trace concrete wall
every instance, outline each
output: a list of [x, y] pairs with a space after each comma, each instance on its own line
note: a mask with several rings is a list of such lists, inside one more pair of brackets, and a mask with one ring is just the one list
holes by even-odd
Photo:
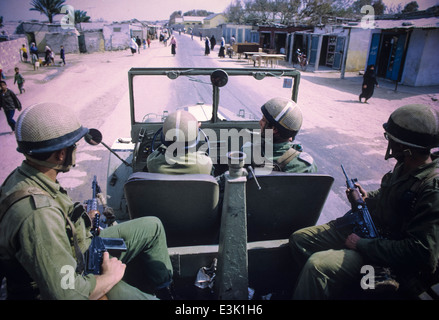
[[100, 52], [104, 51], [105, 50], [104, 39], [103, 35], [101, 31], [89, 31], [83, 33], [84, 35], [87, 53]]
[[439, 29], [414, 29], [411, 35], [406, 57], [403, 76], [401, 82], [406, 85], [415, 86], [420, 86], [439, 85], [439, 60], [437, 57], [437, 48], [439, 48]]
[[60, 46], [63, 45], [64, 47], [65, 53], [79, 53], [78, 37], [77, 34], [72, 32], [73, 33], [47, 33], [45, 36], [45, 43], [58, 55], [60, 51]]
[[129, 24], [122, 24], [114, 23], [116, 24], [105, 25], [103, 28], [103, 34], [105, 50], [109, 51], [114, 50], [123, 50], [129, 48], [130, 41], [130, 29]]
[[[8, 41], [0, 42], [0, 65], [6, 77], [6, 72], [13, 74], [13, 68], [19, 64], [20, 60], [20, 49], [24, 43], [28, 49], [28, 56], [29, 54], [29, 49], [27, 45], [27, 39], [25, 37], [12, 40]], [[29, 58], [30, 60], [30, 55]]]
[[364, 70], [368, 57], [369, 53], [371, 37], [371, 33], [369, 29], [352, 28], [350, 34], [349, 45], [346, 62], [346, 72], [354, 72]]

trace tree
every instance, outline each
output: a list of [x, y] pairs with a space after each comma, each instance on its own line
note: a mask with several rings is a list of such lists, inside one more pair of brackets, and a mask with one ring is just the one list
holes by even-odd
[[409, 13], [418, 11], [419, 7], [418, 3], [416, 1], [412, 1], [408, 3], [407, 3], [402, 11], [402, 13]]
[[231, 3], [226, 9], [224, 13], [226, 17], [229, 22], [242, 23], [244, 22], [243, 15], [243, 9], [240, 1], [239, 0], [235, 1], [236, 2]]
[[90, 22], [90, 16], [87, 16], [87, 12], [85, 11], [79, 10], [75, 10], [74, 14], [75, 18], [75, 23], [88, 22]]
[[49, 23], [53, 23], [53, 17], [56, 15], [61, 13], [61, 9], [63, 6], [65, 2], [65, 0], [32, 0], [31, 5], [33, 7], [28, 10], [33, 11], [37, 11], [47, 16], [49, 20]]

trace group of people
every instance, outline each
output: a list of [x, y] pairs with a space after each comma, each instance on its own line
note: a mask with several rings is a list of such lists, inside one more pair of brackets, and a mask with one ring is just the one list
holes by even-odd
[[[173, 271], [166, 243], [166, 231], [158, 218], [146, 217], [110, 226], [101, 232], [102, 237], [124, 238], [128, 249], [117, 258], [104, 253], [101, 275], [85, 274], [77, 268], [91, 241], [91, 219], [83, 206], [72, 201], [57, 180], [58, 175], [69, 171], [75, 164], [76, 144], [90, 131], [81, 125], [71, 110], [54, 103], [40, 103], [27, 108], [18, 118], [15, 133], [19, 152], [26, 158], [21, 165], [8, 176], [0, 190], [0, 265], [6, 277], [9, 297], [13, 299], [33, 298], [54, 299], [156, 299], [161, 291], [168, 291], [172, 283]], [[393, 170], [383, 176], [380, 189], [367, 193], [361, 186], [357, 185], [378, 229], [385, 231], [386, 238], [365, 239], [356, 234], [351, 226], [338, 227], [336, 220], [323, 225], [304, 228], [293, 233], [289, 240], [292, 255], [300, 269], [293, 299], [335, 299], [354, 284], [359, 285], [362, 266], [368, 264], [391, 268], [396, 275], [402, 297], [414, 297], [439, 280], [439, 158], [431, 150], [439, 145], [439, 110], [426, 105], [406, 105], [395, 110], [383, 126], [388, 145], [385, 159], [394, 158], [398, 161]], [[191, 145], [196, 144], [200, 125], [192, 114], [181, 110], [169, 115], [164, 122], [161, 135], [162, 143], [147, 159], [147, 171], [168, 174], [213, 174], [213, 161], [202, 151], [192, 151]], [[272, 129], [272, 157], [268, 160], [272, 162], [274, 170], [301, 173], [316, 173], [317, 167], [312, 156], [304, 152], [302, 146], [293, 143], [301, 128], [303, 117], [300, 107], [292, 100], [280, 97], [271, 99], [262, 105], [261, 110], [263, 115], [259, 122], [262, 138]], [[135, 259], [141, 263], [143, 272], [137, 278], [148, 284], [148, 292], [142, 291], [124, 281], [124, 274], [131, 272], [130, 265]], [[184, 143], [185, 151], [170, 161], [166, 156], [166, 149], [175, 141]], [[72, 266], [72, 282], [68, 288], [60, 284], [65, 282], [64, 266]], [[7, 94], [6, 84], [2, 82], [2, 105], [8, 99], [14, 101], [13, 95]], [[183, 133], [169, 140], [168, 132], [177, 128]], [[345, 191], [350, 198], [353, 190], [349, 189]]]
[[147, 39], [140, 39], [139, 36], [137, 36], [130, 39], [130, 49], [133, 56], [136, 52], [139, 54], [140, 54], [140, 48], [143, 46], [144, 51], [146, 49], [146, 45], [148, 45], [148, 49], [150, 46], [151, 40], [149, 36], [148, 35]]
[[[40, 63], [39, 52], [36, 43], [32, 42], [29, 49], [31, 57], [31, 62], [35, 70], [39, 69]], [[55, 63], [55, 54], [53, 50], [47, 45], [45, 46], [43, 66], [47, 66], [54, 65]], [[61, 45], [59, 55], [60, 55], [61, 63], [66, 66], [66, 61], [65, 50], [63, 45]], [[21, 50], [20, 48], [22, 58], [25, 63], [28, 59], [27, 49], [25, 44], [23, 44]]]

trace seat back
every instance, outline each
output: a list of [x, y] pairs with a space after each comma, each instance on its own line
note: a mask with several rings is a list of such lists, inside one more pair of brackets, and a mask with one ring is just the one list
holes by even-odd
[[198, 245], [218, 244], [220, 224], [220, 215], [218, 207], [219, 199], [219, 187], [215, 178], [209, 175], [201, 174], [170, 175], [145, 172], [138, 172], [131, 175], [123, 187], [131, 220], [143, 216], [156, 216], [162, 221], [167, 235], [167, 243], [169, 247], [174, 247]]
[[256, 177], [261, 187], [259, 191], [253, 178], [248, 179], [246, 187], [247, 201], [247, 229], [249, 242], [283, 239], [287, 239], [295, 231], [304, 227], [315, 225], [319, 217], [324, 204], [331, 188], [334, 178], [328, 175], [318, 174], [302, 174], [277, 172], [273, 172], [268, 175], [261, 175]]

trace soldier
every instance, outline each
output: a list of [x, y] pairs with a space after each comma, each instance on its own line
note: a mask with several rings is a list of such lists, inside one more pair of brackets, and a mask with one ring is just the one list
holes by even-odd
[[76, 143], [88, 133], [88, 129], [80, 125], [74, 114], [69, 109], [57, 104], [41, 103], [28, 108], [18, 117], [16, 129], [17, 149], [26, 158], [20, 167], [13, 171], [5, 181], [0, 190], [0, 264], [4, 267], [7, 280], [8, 299], [98, 299], [105, 296], [109, 299], [155, 299], [155, 296], [145, 293], [121, 280], [124, 275], [126, 266], [135, 258], [141, 261], [143, 268], [142, 282], [147, 283], [152, 287], [159, 288], [168, 286], [172, 278], [172, 268], [167, 250], [165, 234], [162, 224], [157, 218], [143, 218], [109, 227], [101, 231], [100, 237], [123, 238], [127, 245], [127, 251], [122, 253], [119, 259], [111, 258], [105, 251], [100, 275], [84, 274], [81, 269], [84, 254], [91, 242], [91, 220], [82, 206], [72, 201], [56, 179], [59, 173], [69, 171], [75, 164]]
[[164, 122], [160, 136], [162, 143], [155, 151], [148, 156], [147, 163], [148, 172], [171, 174], [211, 174], [213, 165], [211, 158], [201, 151], [196, 151], [196, 146], [198, 142], [200, 124], [192, 114], [186, 111], [179, 110], [168, 115]]
[[[431, 154], [431, 149], [439, 146], [439, 110], [425, 105], [406, 105], [395, 110], [384, 125], [385, 136], [388, 141], [388, 148], [384, 159], [394, 157], [397, 161], [394, 170], [383, 176], [380, 189], [368, 193], [358, 185], [361, 195], [365, 200], [375, 225], [382, 237], [370, 239], [361, 238], [355, 234], [349, 225], [342, 227], [338, 223], [340, 218], [321, 226], [315, 226], [296, 231], [290, 238], [290, 244], [294, 256], [301, 265], [305, 264], [299, 277], [294, 295], [295, 299], [319, 299], [338, 298], [343, 294], [352, 294], [347, 289], [360, 287], [360, 280], [365, 274], [361, 270], [363, 266], [376, 266], [388, 268], [395, 274], [399, 287], [394, 287], [400, 298], [415, 298], [424, 290], [439, 280], [438, 262], [439, 254], [439, 164], [438, 154]], [[348, 188], [348, 197], [353, 193]]]
[[[317, 167], [312, 157], [304, 151], [300, 144], [294, 144], [293, 142], [301, 127], [303, 118], [302, 113], [299, 107], [294, 101], [284, 98], [278, 97], [268, 100], [261, 108], [263, 115], [259, 122], [262, 137], [264, 140], [266, 130], [269, 129], [273, 130], [273, 143], [271, 144], [265, 140], [262, 141], [263, 145], [262, 151], [272, 148], [273, 152], [273, 157], [266, 157], [266, 160], [273, 163], [275, 171], [302, 173], [308, 173], [317, 172]], [[244, 145], [243, 150], [248, 156], [251, 155], [249, 145]], [[253, 148], [252, 152], [255, 152], [255, 148]]]

